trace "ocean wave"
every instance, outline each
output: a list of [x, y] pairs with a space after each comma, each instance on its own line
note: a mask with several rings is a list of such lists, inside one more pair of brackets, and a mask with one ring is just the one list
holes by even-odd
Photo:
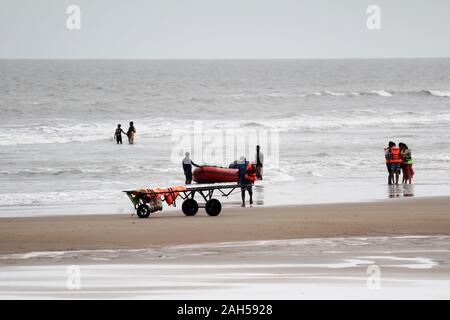
[[250, 127], [248, 128], [256, 127], [256, 128], [260, 127], [264, 127], [264, 124], [258, 122], [250, 121], [252, 122], [247, 122], [242, 124], [242, 127]]
[[168, 167], [160, 167], [152, 165], [136, 165], [122, 164], [120, 165], [84, 166], [76, 167], [34, 167], [31, 169], [24, 169], [0, 170], [0, 175], [8, 176], [17, 175], [22, 177], [45, 176], [52, 176], [75, 175], [77, 176], [85, 174], [105, 174], [118, 173], [122, 174], [159, 173], [171, 173], [178, 174], [182, 171], [180, 168], [173, 165]]
[[392, 95], [392, 93], [385, 90], [372, 90], [370, 93], [378, 95], [382, 97], [391, 97]]
[[[55, 123], [53, 124], [39, 124], [27, 126], [20, 126], [0, 128], [0, 146], [22, 145], [41, 144], [61, 144], [77, 142], [113, 141], [113, 135], [116, 125], [112, 123], [106, 124], [94, 123], [72, 124], [65, 124]], [[140, 129], [140, 136], [162, 137], [169, 135], [170, 131], [166, 130], [165, 126], [172, 121], [165, 120], [155, 124], [150, 122], [148, 126], [142, 126]]]
[[336, 92], [325, 90], [326, 91], [322, 91], [304, 95], [305, 96], [333, 96], [338, 97], [353, 96], [357, 96], [361, 95], [361, 93], [355, 92]]
[[[152, 187], [179, 184], [184, 183], [180, 180], [175, 181], [174, 177], [183, 174], [177, 169], [177, 175], [166, 176], [163, 182], [157, 183], [155, 179], [151, 185], [140, 184], [132, 186], [125, 182], [121, 183], [118, 181], [115, 183], [123, 186], [117, 189], [104, 189], [82, 190], [49, 191], [45, 192], [34, 192], [26, 193], [22, 192], [16, 193], [4, 193], [0, 194], [0, 207], [24, 207], [50, 205], [56, 205], [72, 203], [84, 203], [94, 201], [107, 201], [117, 199], [125, 199], [122, 190], [144, 187]], [[264, 184], [295, 181], [294, 177], [286, 171], [278, 168], [273, 168], [267, 167], [267, 173], [264, 177]], [[112, 184], [108, 183], [109, 187]]]
[[433, 96], [440, 97], [450, 97], [450, 91], [431, 90], [424, 90], [424, 92]]
[[313, 156], [320, 157], [326, 157], [331, 156], [327, 153], [325, 152], [321, 152], [316, 154]]
[[[331, 130], [360, 127], [393, 126], [397, 128], [409, 128], [420, 125], [425, 126], [448, 125], [450, 121], [450, 113], [431, 114], [419, 112], [396, 110], [390, 110], [391, 117], [387, 117], [383, 111], [379, 113], [374, 110], [360, 112], [356, 110], [351, 114], [347, 114], [329, 112], [325, 115], [316, 115], [302, 114], [282, 118], [245, 120], [235, 119], [224, 120], [220, 119], [213, 119], [201, 121], [195, 120], [169, 119], [159, 119], [155, 118], [150, 121], [143, 121], [138, 128], [139, 139], [154, 138], [168, 138], [173, 135], [199, 133], [206, 135], [223, 134], [223, 130], [231, 131], [235, 130], [237, 134], [244, 134], [247, 130], [250, 134], [252, 130], [276, 130], [280, 132]], [[98, 142], [111, 143], [115, 124], [88, 123], [71, 125], [67, 124], [44, 124], [15, 127], [0, 128], [0, 146], [48, 144], [59, 144], [81, 142]]]
[[355, 97], [367, 95], [373, 95], [383, 97], [392, 97], [393, 93], [389, 91], [385, 90], [374, 90], [358, 92], [354, 91], [342, 92], [337, 92], [325, 90], [325, 91], [316, 92], [314, 93], [304, 95], [307, 96], [313, 96], [320, 97], [324, 96], [343, 97]]
[[106, 189], [101, 189], [97, 190], [72, 190], [53, 192], [29, 193], [18, 193], [0, 194], [0, 207], [30, 206], [47, 205], [69, 203], [81, 203], [85, 201], [91, 201], [108, 200], [119, 197], [123, 195], [120, 190]]
[[[258, 99], [256, 100], [263, 99], [284, 99], [293, 97], [293, 96], [287, 93], [275, 92], [269, 92], [265, 93], [246, 93], [234, 94], [228, 97], [232, 100], [247, 100]], [[294, 96], [296, 97], [304, 97], [307, 95], [299, 94]]]
[[316, 177], [324, 177], [324, 174], [319, 172], [310, 170], [310, 171], [307, 172], [308, 175]]
[[360, 91], [336, 91], [326, 90], [310, 93], [273, 93], [251, 94], [237, 94], [230, 97], [233, 99], [242, 100], [246, 100], [266, 98], [287, 99], [311, 97], [324, 97], [328, 96], [335, 97], [349, 97], [372, 96], [376, 96], [386, 98], [392, 97], [396, 95], [430, 95], [436, 97], [443, 98], [450, 97], [450, 91], [446, 90], [436, 90], [426, 89], [414, 91], [401, 91], [385, 89], [372, 89], [374, 90]]

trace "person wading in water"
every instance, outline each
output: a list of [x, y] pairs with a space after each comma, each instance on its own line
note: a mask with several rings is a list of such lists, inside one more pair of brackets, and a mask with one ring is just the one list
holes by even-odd
[[116, 140], [117, 144], [122, 144], [122, 133], [125, 134], [126, 134], [121, 128], [121, 124], [118, 124], [116, 130], [115, 129], [114, 139]]
[[134, 139], [136, 131], [133, 121], [129, 123], [129, 128], [126, 134], [127, 135], [129, 144], [134, 144]]
[[399, 180], [399, 175], [401, 170], [402, 162], [402, 158], [400, 152], [400, 148], [396, 146], [395, 142], [390, 141], [388, 145], [388, 148], [385, 148], [385, 156], [387, 169], [389, 174], [388, 177], [388, 183], [389, 185], [394, 184], [394, 174], [395, 176], [395, 184], [398, 184]]

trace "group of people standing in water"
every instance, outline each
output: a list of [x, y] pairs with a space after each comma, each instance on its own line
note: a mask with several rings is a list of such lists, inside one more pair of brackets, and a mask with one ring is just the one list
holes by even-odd
[[414, 173], [412, 166], [413, 166], [413, 162], [412, 158], [411, 151], [405, 143], [400, 142], [398, 147], [394, 142], [390, 141], [387, 148], [385, 148], [385, 152], [386, 166], [389, 174], [388, 177], [388, 184], [399, 184], [399, 177], [401, 170], [403, 175], [402, 183], [407, 184], [407, 183], [411, 184]]
[[117, 144], [122, 144], [122, 133], [126, 135], [128, 138], [129, 145], [130, 144], [134, 144], [134, 139], [136, 131], [135, 126], [134, 128], [134, 124], [132, 121], [129, 123], [129, 127], [127, 132], [124, 132], [122, 128], [121, 129], [121, 124], [118, 124], [114, 134], [114, 139], [116, 140]]

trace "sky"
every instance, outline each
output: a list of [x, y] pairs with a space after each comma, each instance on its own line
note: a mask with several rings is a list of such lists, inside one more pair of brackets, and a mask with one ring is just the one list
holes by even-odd
[[[376, 58], [450, 57], [450, 1], [444, 0], [229, 0], [0, 0], [0, 58], [79, 59], [225, 59]], [[366, 22], [369, 16], [366, 11], [369, 5], [377, 5], [380, 9], [380, 30], [368, 30]], [[80, 30], [69, 30], [66, 25], [69, 15], [66, 11], [69, 5], [77, 5], [80, 9]]]

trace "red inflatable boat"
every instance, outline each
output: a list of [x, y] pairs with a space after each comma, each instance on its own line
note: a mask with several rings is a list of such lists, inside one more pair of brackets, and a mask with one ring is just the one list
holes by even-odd
[[212, 166], [201, 166], [196, 168], [193, 172], [193, 180], [198, 183], [205, 183], [228, 182], [237, 182], [238, 176], [238, 169], [232, 169], [220, 167]]

